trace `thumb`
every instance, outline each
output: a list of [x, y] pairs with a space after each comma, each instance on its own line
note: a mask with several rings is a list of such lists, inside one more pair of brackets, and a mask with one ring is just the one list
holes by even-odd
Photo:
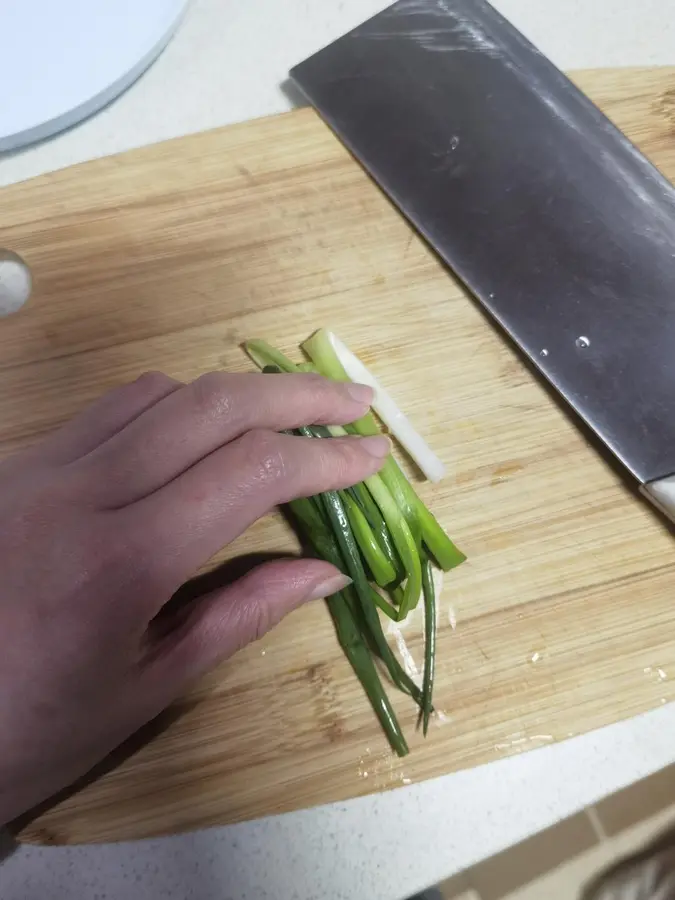
[[155, 655], [150, 665], [157, 673], [162, 690], [172, 690], [172, 700], [187, 683], [195, 679], [248, 644], [260, 638], [281, 621], [287, 614], [308, 601], [325, 597], [337, 592], [352, 582], [329, 563], [311, 559], [273, 561], [260, 565], [231, 585], [208, 594], [200, 600], [191, 616], [178, 633], [167, 637], [167, 647]]

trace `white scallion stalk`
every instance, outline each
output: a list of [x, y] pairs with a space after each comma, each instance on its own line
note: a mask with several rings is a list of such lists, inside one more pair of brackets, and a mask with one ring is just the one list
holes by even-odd
[[373, 409], [418, 466], [427, 479], [437, 483], [445, 473], [444, 465], [400, 409], [391, 396], [365, 366], [334, 333], [326, 331], [325, 335], [329, 340], [333, 349], [345, 371], [352, 381], [367, 384], [374, 390]]

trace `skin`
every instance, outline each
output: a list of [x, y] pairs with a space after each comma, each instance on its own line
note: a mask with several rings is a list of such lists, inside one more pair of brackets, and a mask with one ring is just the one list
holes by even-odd
[[232, 584], [201, 599], [175, 627], [156, 628], [153, 620], [178, 588], [224, 546], [279, 503], [359, 482], [380, 469], [390, 447], [387, 438], [351, 438], [316, 441], [277, 433], [305, 424], [346, 424], [364, 413], [372, 396], [368, 388], [331, 382], [314, 375], [235, 375], [211, 373], [186, 386], [159, 373], [151, 373], [113, 391], [40, 444], [0, 465], [0, 823], [6, 823], [75, 781], [135, 731], [159, 713], [203, 673], [267, 631], [298, 605], [341, 589], [346, 580], [332, 565], [315, 559], [287, 559], [264, 564]]

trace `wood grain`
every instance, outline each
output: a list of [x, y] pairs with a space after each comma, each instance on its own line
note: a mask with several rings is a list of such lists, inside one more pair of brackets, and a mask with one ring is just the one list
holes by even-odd
[[[239, 344], [247, 337], [264, 336], [289, 352], [320, 324], [334, 328], [375, 370], [447, 463], [449, 475], [441, 486], [421, 485], [420, 491], [470, 559], [446, 580], [441, 599], [437, 702], [443, 713], [425, 742], [415, 731], [415, 711], [402, 697], [395, 700], [413, 750], [408, 759], [395, 760], [336, 642], [323, 604], [304, 609], [206, 678], [179, 706], [173, 722], [121, 765], [29, 823], [20, 836], [27, 841], [66, 843], [136, 838], [255, 817], [395, 787], [527, 750], [648, 710], [675, 697], [675, 545], [663, 522], [627, 487], [314, 114], [305, 110], [186, 138], [79, 166], [2, 190], [1, 244], [24, 254], [34, 273], [36, 291], [26, 309], [0, 326], [0, 452], [9, 453], [51, 430], [106, 389], [154, 368], [186, 380], [212, 368], [247, 369]], [[675, 69], [583, 72], [577, 80], [669, 177], [675, 176]], [[221, 557], [296, 546], [279, 516], [261, 521]], [[414, 659], [422, 658], [419, 620], [404, 633]]]

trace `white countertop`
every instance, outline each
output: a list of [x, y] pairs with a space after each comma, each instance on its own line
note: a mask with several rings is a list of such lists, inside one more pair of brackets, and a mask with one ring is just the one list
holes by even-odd
[[[675, 704], [595, 733], [479, 768], [369, 798], [250, 823], [149, 842], [80, 848], [20, 848], [0, 866], [0, 896], [5, 900], [92, 898], [148, 900], [228, 900], [236, 898], [398, 900], [545, 827], [606, 794], [675, 761]], [[44, 144], [0, 159], [0, 186], [84, 160], [190, 132], [281, 111], [290, 105], [280, 87], [290, 66], [388, 4], [379, 0], [196, 0], [182, 28], [154, 67], [126, 94], [93, 119]], [[556, 0], [494, 0], [496, 6], [562, 68], [675, 63], [675, 27], [670, 0]]]

